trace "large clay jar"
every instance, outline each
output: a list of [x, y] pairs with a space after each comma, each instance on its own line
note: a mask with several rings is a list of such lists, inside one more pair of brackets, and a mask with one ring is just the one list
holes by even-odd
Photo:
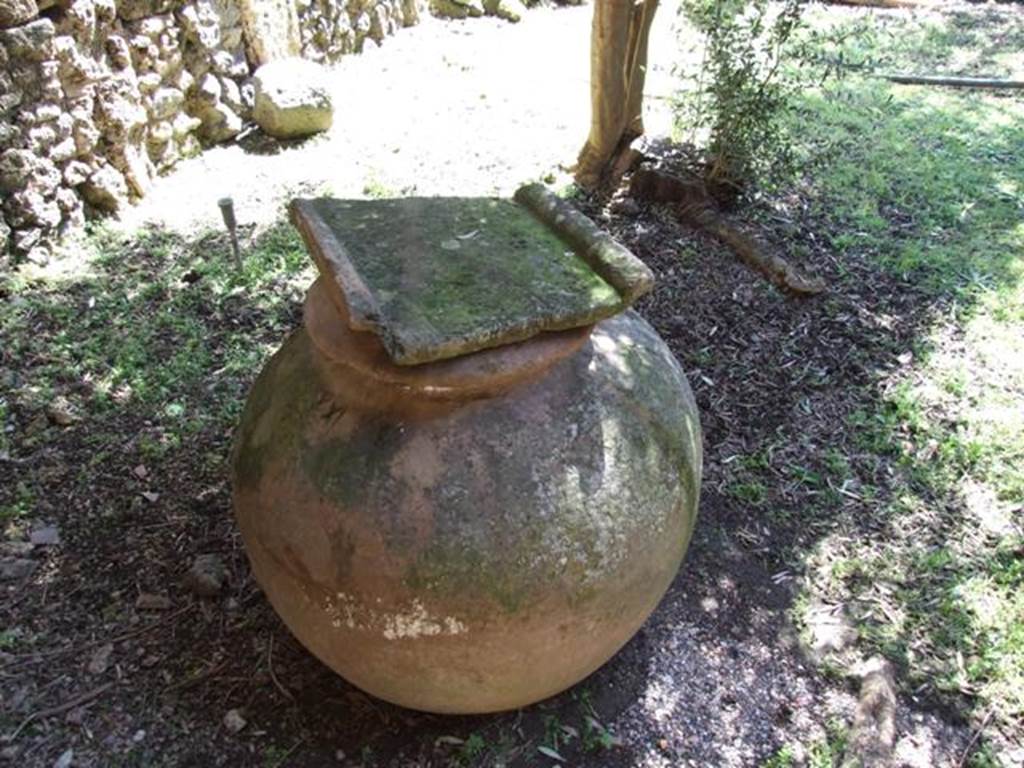
[[390, 362], [373, 335], [350, 330], [318, 282], [306, 298], [305, 327], [293, 333], [258, 378], [245, 409], [233, 459], [235, 509], [256, 579], [293, 634], [328, 666], [368, 693], [408, 707], [442, 713], [479, 713], [520, 707], [564, 690], [598, 668], [629, 640], [654, 609], [680, 567], [695, 522], [701, 465], [700, 430], [693, 395], [677, 362], [652, 328], [632, 310], [583, 329], [542, 334], [531, 340], [433, 364], [401, 367]]

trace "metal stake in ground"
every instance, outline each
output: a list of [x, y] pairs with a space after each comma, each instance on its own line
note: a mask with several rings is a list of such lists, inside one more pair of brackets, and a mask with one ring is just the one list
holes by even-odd
[[223, 220], [231, 239], [233, 257], [237, 268], [241, 270], [242, 264], [237, 234], [237, 223], [233, 205], [233, 201], [231, 197], [225, 197], [218, 200], [218, 205], [220, 209]]

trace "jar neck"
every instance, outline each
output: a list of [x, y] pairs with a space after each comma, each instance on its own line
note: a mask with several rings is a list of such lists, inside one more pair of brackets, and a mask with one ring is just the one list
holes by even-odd
[[446, 409], [467, 402], [494, 397], [541, 378], [555, 365], [577, 353], [588, 340], [593, 326], [540, 334], [525, 341], [436, 362], [410, 366], [400, 366], [393, 362], [374, 333], [351, 330], [344, 310], [331, 299], [321, 277], [317, 279], [308, 291], [304, 307], [305, 328], [321, 358], [320, 367], [333, 393], [349, 407], [359, 410], [429, 415], [439, 408]]

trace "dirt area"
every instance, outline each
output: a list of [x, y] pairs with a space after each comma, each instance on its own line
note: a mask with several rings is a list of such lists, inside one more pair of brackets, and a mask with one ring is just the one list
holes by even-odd
[[[340, 65], [335, 74], [336, 123], [329, 135], [286, 148], [253, 136], [185, 163], [119, 226], [127, 234], [143, 223], [160, 228], [161, 244], [114, 233], [117, 254], [53, 299], [54, 311], [33, 314], [32, 333], [58, 341], [73, 324], [85, 327], [106, 286], [170, 271], [175, 281], [142, 296], [151, 305], [188, 290], [196, 321], [241, 335], [249, 347], [248, 366], [228, 367], [226, 331], [207, 337], [211, 355], [188, 379], [163, 383], [176, 397], [156, 408], [137, 395], [71, 418], [14, 408], [9, 452], [0, 465], [6, 504], [24, 487], [34, 500], [14, 538], [53, 523], [60, 539], [31, 547], [32, 574], [4, 582], [3, 625], [16, 632], [0, 652], [2, 702], [0, 761], [27, 766], [411, 766], [482, 765], [678, 766], [833, 765], [857, 704], [856, 679], [818, 666], [790, 616], [803, 556], [822, 538], [862, 521], [856, 487], [833, 497], [780, 473], [766, 501], [736, 491], [736, 467], [762, 451], [777, 465], [819, 467], [830, 449], [842, 449], [883, 494], [891, 493], [890, 469], [858, 454], [851, 413], [878, 404], [885, 378], [905, 365], [916, 338], [947, 308], [910, 276], [883, 271], [867, 259], [837, 258], [828, 235], [836, 227], [794, 199], [791, 218], [764, 221], [762, 235], [788, 247], [829, 282], [827, 294], [810, 300], [786, 299], [717, 246], [678, 224], [667, 210], [580, 200], [579, 205], [656, 270], [659, 285], [638, 308], [666, 339], [688, 373], [702, 412], [706, 469], [697, 532], [681, 572], [652, 619], [611, 662], [572, 690], [522, 711], [483, 717], [443, 717], [407, 711], [372, 699], [333, 675], [291, 638], [252, 580], [231, 513], [226, 471], [233, 415], [266, 356], [300, 320], [299, 300], [310, 271], [289, 265], [287, 278], [261, 287], [277, 295], [213, 291], [213, 278], [194, 265], [225, 254], [223, 238], [202, 233], [218, 226], [217, 197], [233, 195], [249, 251], [273, 252], [284, 200], [311, 189], [361, 197], [400, 194], [507, 194], [524, 181], [544, 177], [572, 161], [586, 133], [589, 8], [533, 11], [519, 27], [488, 20], [424, 24]], [[899, 766], [960, 766], [975, 730], [933, 695], [902, 686], [898, 697], [896, 754]], [[227, 567], [226, 586], [217, 597], [199, 598], [182, 581], [196, 555], [214, 552]], [[671, 35], [668, 7], [653, 49], [651, 95], [670, 91]], [[170, 437], [163, 425], [165, 405], [203, 414], [228, 402], [229, 412]], [[148, 361], [175, 361], [179, 330], [172, 324], [154, 331]], [[6, 384], [18, 386], [43, 359], [0, 354]], [[670, 124], [664, 99], [652, 98], [649, 131], [663, 134]], [[56, 387], [74, 397], [90, 387], [67, 378]]]

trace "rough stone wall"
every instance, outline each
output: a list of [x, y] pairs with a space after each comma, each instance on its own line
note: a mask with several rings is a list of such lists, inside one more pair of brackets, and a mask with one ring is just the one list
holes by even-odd
[[260, 65], [275, 59], [295, 55], [326, 64], [362, 50], [367, 40], [379, 43], [402, 27], [416, 24], [427, 7], [436, 15], [460, 17], [502, 13], [503, 6], [520, 0], [0, 0], [0, 265], [9, 255], [41, 262], [49, 258], [51, 242], [92, 215], [113, 213], [147, 192], [156, 175], [171, 168], [181, 158], [236, 136], [250, 118], [254, 96], [251, 76]]
[[234, 138], [249, 117], [253, 100], [251, 73], [266, 60], [297, 54], [326, 63], [361, 49], [367, 37], [378, 42], [399, 28], [418, 21], [418, 0], [56, 0], [0, 0], [0, 252], [44, 262], [54, 239], [94, 214], [115, 213], [130, 201], [145, 194], [156, 175], [203, 146]]
[[378, 43], [400, 28], [413, 25], [419, 20], [420, 8], [415, 0], [310, 0], [296, 0], [301, 38], [301, 52], [303, 57], [319, 62], [332, 63], [347, 54], [360, 52], [367, 38]]

